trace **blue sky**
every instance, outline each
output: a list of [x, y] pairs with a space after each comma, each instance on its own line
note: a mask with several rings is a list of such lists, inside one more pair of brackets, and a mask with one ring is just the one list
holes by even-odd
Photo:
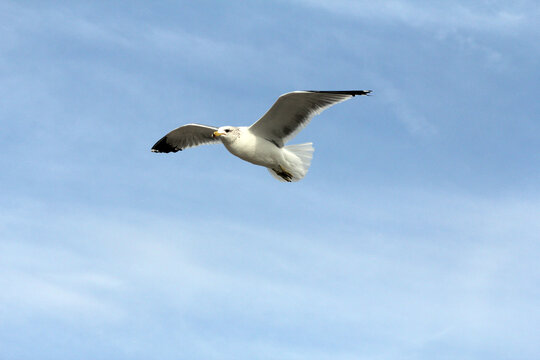
[[[540, 355], [540, 198], [539, 5], [537, 1], [393, 1], [299, 0], [295, 1], [132, 1], [126, 2], [0, 1], [0, 140], [4, 148], [0, 160], [0, 359], [537, 359]], [[309, 174], [300, 183], [280, 183], [262, 169], [233, 157], [221, 146], [204, 146], [175, 154], [153, 154], [149, 148], [165, 133], [182, 124], [247, 125], [258, 119], [281, 93], [304, 89], [374, 89], [374, 96], [356, 98], [329, 109], [312, 121], [291, 143], [313, 141], [316, 150]]]

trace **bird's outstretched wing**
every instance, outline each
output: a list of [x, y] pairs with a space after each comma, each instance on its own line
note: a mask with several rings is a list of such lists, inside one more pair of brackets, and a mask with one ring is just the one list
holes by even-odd
[[213, 133], [219, 128], [197, 124], [188, 124], [171, 131], [157, 142], [154, 145], [151, 150], [152, 152], [165, 153], [181, 151], [186, 148], [206, 144], [219, 142], [220, 140], [213, 137]]
[[357, 95], [368, 95], [372, 90], [352, 90], [348, 91], [295, 91], [281, 95], [271, 108], [256, 122], [249, 128], [252, 133], [274, 142], [279, 146], [283, 146], [288, 141], [294, 137], [300, 130], [308, 124], [312, 117], [320, 113], [327, 108], [335, 104], [349, 99]]

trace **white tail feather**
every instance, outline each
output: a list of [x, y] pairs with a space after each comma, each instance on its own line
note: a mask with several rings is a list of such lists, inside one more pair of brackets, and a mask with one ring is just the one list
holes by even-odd
[[268, 169], [272, 176], [282, 182], [299, 181], [306, 175], [310, 166], [314, 150], [312, 143], [304, 143], [302, 144], [289, 145], [282, 148], [285, 150], [284, 155], [284, 163], [280, 164], [283, 170], [291, 175], [289, 180], [278, 174], [278, 172], [268, 167]]

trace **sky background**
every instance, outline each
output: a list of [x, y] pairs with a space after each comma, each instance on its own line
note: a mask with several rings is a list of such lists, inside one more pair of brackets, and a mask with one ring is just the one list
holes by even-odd
[[[540, 359], [540, 90], [540, 4], [536, 1], [348, 1], [344, 0], [238, 1], [0, 1], [0, 271], [0, 356], [1, 360], [56, 359]], [[316, 150], [309, 174], [299, 183], [279, 183], [263, 168], [248, 164], [229, 154], [222, 145], [204, 146], [175, 154], [151, 154], [150, 147], [168, 131], [189, 122], [213, 125], [249, 125], [258, 119], [283, 92], [306, 90], [373, 89], [372, 97], [357, 97], [323, 112], [291, 142], [313, 142]]]

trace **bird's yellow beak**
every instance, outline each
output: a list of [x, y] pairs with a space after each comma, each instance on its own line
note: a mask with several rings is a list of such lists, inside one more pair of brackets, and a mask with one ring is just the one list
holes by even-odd
[[216, 130], [213, 134], [213, 137], [218, 137], [224, 135], [224, 134], [217, 131]]

